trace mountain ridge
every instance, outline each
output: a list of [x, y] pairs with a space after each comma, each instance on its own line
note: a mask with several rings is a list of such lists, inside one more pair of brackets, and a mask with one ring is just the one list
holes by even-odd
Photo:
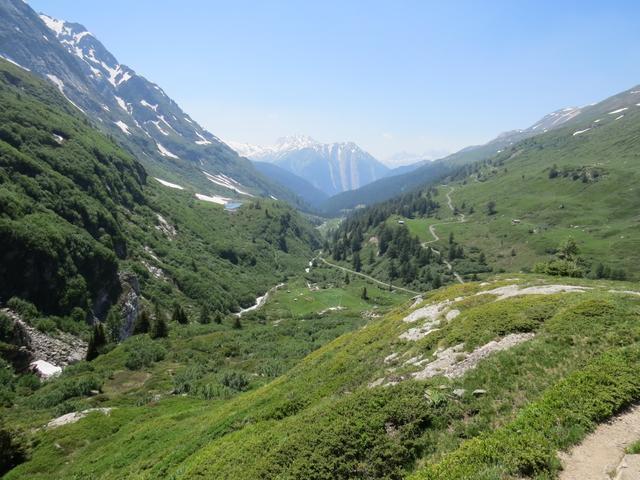
[[102, 43], [81, 24], [59, 20], [44, 14], [37, 15], [23, 0], [0, 0], [0, 55], [39, 75], [54, 84], [67, 99], [89, 117], [104, 131], [111, 135], [140, 160], [154, 176], [189, 184], [200, 191], [241, 199], [247, 197], [222, 185], [213, 183], [208, 175], [225, 174], [244, 187], [239, 190], [267, 197], [272, 195], [295, 204], [299, 201], [294, 195], [257, 172], [249, 161], [239, 156], [222, 141], [201, 126], [186, 113], [156, 84], [139, 75], [131, 68], [118, 62]]
[[308, 136], [299, 135], [279, 138], [275, 145], [260, 146], [231, 142], [227, 142], [242, 155], [253, 160], [275, 164], [304, 179], [328, 195], [351, 190], [367, 184], [386, 175], [389, 170], [385, 165], [363, 150], [353, 142], [344, 142], [325, 144], [319, 142]]

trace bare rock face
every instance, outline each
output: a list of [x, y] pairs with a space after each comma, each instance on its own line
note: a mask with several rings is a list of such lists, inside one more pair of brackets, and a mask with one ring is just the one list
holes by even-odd
[[140, 287], [138, 279], [136, 275], [129, 273], [120, 273], [120, 281], [123, 291], [119, 301], [119, 309], [121, 314], [122, 322], [120, 333], [120, 340], [123, 340], [132, 335], [135, 323], [140, 313]]
[[86, 357], [87, 347], [87, 343], [72, 335], [61, 332], [54, 337], [46, 334], [40, 331], [24, 322], [18, 314], [8, 309], [0, 310], [14, 320], [17, 328], [21, 331], [23, 336], [21, 340], [20, 351], [29, 357], [29, 361], [43, 360], [53, 365], [60, 367], [64, 367], [68, 365], [82, 360]]

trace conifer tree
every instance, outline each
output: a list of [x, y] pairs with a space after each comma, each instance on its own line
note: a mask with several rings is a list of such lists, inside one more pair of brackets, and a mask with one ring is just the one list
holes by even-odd
[[166, 321], [165, 315], [161, 310], [158, 304], [156, 302], [155, 311], [155, 318], [151, 324], [150, 333], [151, 338], [164, 338], [168, 336], [168, 327]]
[[134, 329], [133, 333], [134, 335], [148, 333], [150, 329], [151, 325], [150, 318], [149, 314], [146, 309], [142, 309], [138, 316], [134, 325]]
[[366, 301], [367, 300], [369, 299], [366, 286], [365, 288], [364, 286], [361, 293], [361, 298]]
[[207, 324], [211, 323], [211, 319], [210, 310], [207, 304], [203, 304], [201, 308], [199, 319], [199, 323], [203, 324]]
[[93, 326], [92, 333], [88, 345], [86, 356], [86, 360], [90, 361], [94, 359], [102, 353], [103, 348], [107, 342], [103, 324], [100, 322], [96, 322]]
[[189, 321], [187, 316], [186, 313], [181, 305], [177, 302], [175, 302], [173, 311], [172, 316], [172, 321], [183, 325], [188, 324]]

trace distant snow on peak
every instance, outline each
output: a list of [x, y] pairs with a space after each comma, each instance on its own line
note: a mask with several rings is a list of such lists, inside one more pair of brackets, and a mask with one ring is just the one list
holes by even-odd
[[225, 142], [232, 148], [241, 155], [255, 161], [272, 163], [308, 181], [317, 188], [330, 195], [358, 188], [381, 178], [387, 174], [389, 168], [352, 142], [321, 143], [309, 136], [300, 135], [279, 138], [274, 144], [262, 146], [236, 142]]
[[58, 36], [63, 35], [64, 32], [68, 30], [70, 33], [70, 29], [64, 26], [66, 22], [61, 20], [56, 19], [45, 14], [39, 14], [40, 17], [48, 28], [54, 32]]

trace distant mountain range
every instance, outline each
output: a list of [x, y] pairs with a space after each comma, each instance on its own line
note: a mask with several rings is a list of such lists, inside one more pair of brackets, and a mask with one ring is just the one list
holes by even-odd
[[[569, 107], [558, 110], [546, 115], [533, 125], [525, 129], [518, 129], [502, 133], [492, 140], [482, 145], [470, 146], [438, 160], [419, 162], [391, 170], [386, 177], [355, 190], [341, 193], [332, 197], [322, 205], [322, 209], [326, 215], [336, 215], [357, 207], [384, 201], [403, 193], [422, 186], [443, 176], [465, 165], [494, 156], [523, 140], [561, 127], [579, 122], [587, 112], [594, 112], [596, 108], [605, 110], [610, 107], [586, 106], [588, 107]], [[603, 102], [610, 106], [610, 100]]]
[[391, 168], [395, 169], [401, 167], [410, 166], [417, 163], [421, 164], [430, 161], [445, 157], [451, 153], [451, 151], [443, 149], [433, 149], [420, 153], [415, 153], [403, 151], [392, 155], [382, 160], [384, 164]]
[[[296, 203], [293, 195], [258, 172], [249, 161], [240, 157], [228, 146], [202, 127], [179, 107], [160, 87], [139, 75], [131, 68], [120, 63], [93, 34], [80, 24], [67, 22], [34, 12], [29, 5], [21, 0], [0, 0], [0, 56], [50, 81], [68, 100], [97, 124], [100, 129], [114, 137], [141, 161], [152, 175], [179, 183], [191, 185], [201, 191], [242, 198], [247, 196], [239, 193], [271, 196]], [[239, 189], [231, 189], [210, 180], [213, 176], [222, 174], [230, 177], [239, 185]]]
[[321, 191], [330, 196], [338, 193], [356, 189], [384, 177], [389, 172], [389, 168], [352, 142], [324, 144], [316, 141], [308, 136], [293, 136], [279, 139], [274, 146], [258, 146], [232, 142], [227, 143], [240, 154], [255, 161], [272, 163], [304, 179]]

